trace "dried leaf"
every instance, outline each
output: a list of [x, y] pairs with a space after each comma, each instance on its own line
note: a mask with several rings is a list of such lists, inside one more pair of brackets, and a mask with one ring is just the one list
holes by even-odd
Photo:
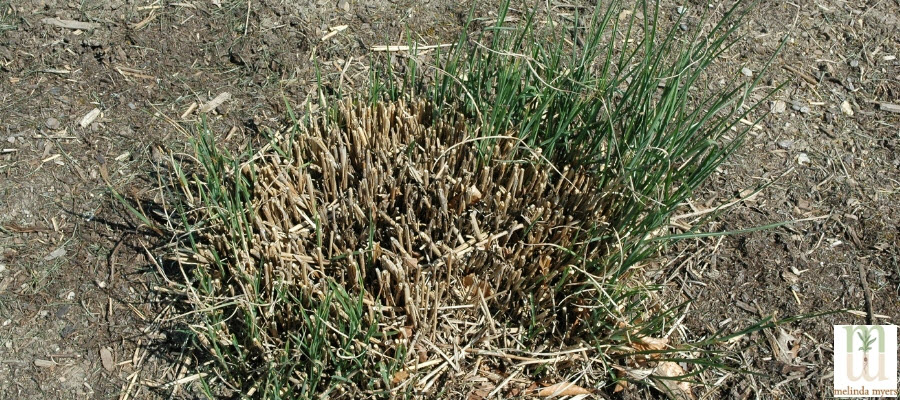
[[408, 339], [412, 337], [413, 330], [413, 326], [405, 326], [400, 329], [400, 333], [403, 338]]
[[475, 390], [467, 395], [467, 400], [482, 400], [487, 398], [493, 389], [493, 387], [482, 385], [479, 389], [475, 389]]
[[792, 364], [795, 357], [793, 354], [791, 343], [797, 343], [799, 339], [779, 328], [778, 336], [775, 342], [774, 350], [776, 358], [780, 361], [786, 364]]
[[391, 382], [392, 386], [396, 386], [404, 381], [409, 377], [409, 373], [405, 370], [400, 370], [394, 374], [391, 380]]
[[647, 378], [654, 373], [654, 368], [624, 368], [624, 372], [630, 379], [638, 381], [643, 380]]
[[109, 371], [113, 371], [115, 368], [115, 366], [111, 350], [109, 347], [104, 347], [100, 349], [100, 356], [103, 368]]
[[64, 256], [66, 253], [66, 249], [63, 247], [59, 247], [43, 258], [44, 261], [51, 261], [57, 258]]
[[590, 390], [583, 388], [572, 383], [564, 382], [542, 388], [537, 395], [540, 397], [547, 397], [568, 396], [583, 395], [592, 394]]
[[668, 338], [662, 338], [640, 337], [637, 342], [632, 343], [632, 347], [633, 347], [639, 351], [651, 351], [664, 350], [668, 344]]
[[[678, 400], [687, 400], [694, 399], [691, 389], [691, 384], [687, 382], [670, 379], [665, 379], [653, 378], [655, 382], [664, 387], [666, 393], [670, 398]], [[655, 376], [670, 378], [675, 378], [685, 375], [685, 372], [681, 366], [675, 362], [665, 361], [659, 363], [655, 371]]]

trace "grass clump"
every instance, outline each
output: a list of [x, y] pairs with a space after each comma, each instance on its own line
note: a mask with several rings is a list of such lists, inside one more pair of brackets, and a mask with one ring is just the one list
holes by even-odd
[[[679, 310], [661, 305], [652, 289], [636, 284], [630, 273], [672, 240], [666, 225], [671, 215], [739, 144], [745, 130], [736, 124], [760, 103], [745, 104], [756, 81], [711, 90], [700, 88], [707, 67], [737, 40], [733, 35], [741, 15], [734, 8], [708, 30], [679, 31], [680, 19], [662, 31], [658, 3], [627, 10], [615, 2], [571, 23], [543, 24], [532, 13], [510, 26], [505, 5], [494, 23], [478, 31], [471, 26], [435, 69], [417, 64], [413, 53], [402, 84], [394, 85], [396, 72], [372, 81], [369, 102], [341, 101], [319, 115], [309, 115], [277, 134], [263, 149], [235, 156], [214, 145], [213, 134], [202, 128], [195, 141], [195, 162], [174, 165], [175, 184], [183, 200], [176, 227], [185, 239], [173, 260], [185, 269], [187, 299], [198, 312], [190, 325], [197, 347], [209, 356], [206, 385], [260, 398], [449, 396], [578, 393], [611, 390], [629, 380], [647, 382], [664, 391], [688, 394], [686, 380], [709, 367], [727, 367], [704, 348], [715, 340], [677, 346], [666, 336]], [[428, 87], [416, 71], [434, 71]], [[641, 368], [656, 371], [648, 377], [631, 373]]]

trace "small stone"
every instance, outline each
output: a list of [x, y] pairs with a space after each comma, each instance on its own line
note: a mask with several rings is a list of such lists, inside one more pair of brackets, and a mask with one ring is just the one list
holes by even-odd
[[753, 71], [750, 69], [746, 67], [744, 67], [741, 69], [741, 73], [746, 76], [749, 77], [750, 77], [753, 75]]
[[806, 114], [810, 112], [810, 107], [806, 106], [801, 106], [799, 110], [801, 113]]
[[798, 164], [802, 166], [810, 163], [810, 159], [806, 153], [799, 153], [797, 157], [797, 160]]
[[792, 107], [791, 105], [792, 110], [796, 111], [800, 111], [801, 110], [801, 106], [800, 105], [796, 103], [792, 103]]
[[46, 127], [53, 130], [56, 130], [60, 128], [60, 123], [56, 118], [50, 117], [52, 118], [48, 118], [45, 122]]
[[772, 105], [771, 110], [774, 113], [781, 113], [785, 111], [786, 109], [786, 104], [785, 102], [780, 100], [775, 100]]
[[858, 60], [851, 60], [850, 62], [850, 66], [854, 68], [858, 67], [859, 63]]
[[789, 149], [794, 143], [794, 141], [789, 139], [783, 139], [785, 140], [780, 140], [776, 142], [779, 147], [783, 149]]
[[681, 15], [685, 13], [686, 9], [686, 8], [682, 6], [678, 6], [677, 9], [677, 13]]
[[345, 0], [341, 0], [338, 4], [338, 7], [346, 12], [349, 12], [350, 8], [350, 6], [349, 1]]
[[853, 110], [849, 102], [850, 101], [844, 100], [841, 104], [840, 108], [843, 113], [848, 116], [852, 117], [854, 114]]
[[688, 30], [688, 26], [685, 24], [680, 24], [679, 27], [682, 31], [686, 31]]
[[0, 263], [0, 273], [5, 272], [7, 268], [5, 264]]

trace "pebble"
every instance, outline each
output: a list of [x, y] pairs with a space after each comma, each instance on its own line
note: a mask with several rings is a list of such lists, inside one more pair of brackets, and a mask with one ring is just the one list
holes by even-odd
[[750, 77], [753, 75], [753, 71], [750, 69], [746, 67], [745, 67], [741, 69], [741, 73], [746, 76], [749, 77]]
[[783, 139], [785, 140], [780, 140], [776, 142], [779, 147], [783, 149], [789, 149], [794, 143], [794, 141], [789, 139]]
[[688, 26], [685, 24], [680, 24], [679, 27], [682, 31], [686, 31], [688, 30]]
[[677, 9], [677, 13], [680, 14], [684, 14], [686, 10], [686, 8], [682, 6], [678, 6]]
[[850, 62], [850, 66], [854, 68], [858, 67], [859, 63], [858, 60], [851, 60]]
[[48, 118], [45, 122], [46, 127], [53, 130], [56, 130], [60, 128], [60, 123], [56, 118], [50, 117], [52, 118]]
[[850, 101], [844, 100], [841, 104], [840, 108], [843, 113], [848, 116], [852, 117], [854, 114], [852, 107], [849, 102]]
[[346, 12], [349, 12], [350, 8], [349, 1], [345, 0], [343, 0], [338, 3], [338, 7]]

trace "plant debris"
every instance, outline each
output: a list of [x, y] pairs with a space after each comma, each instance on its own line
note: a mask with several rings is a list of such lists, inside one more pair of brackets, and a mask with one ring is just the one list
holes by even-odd
[[[606, 226], [604, 206], [608, 203], [588, 174], [576, 168], [563, 168], [559, 177], [541, 158], [512, 135], [493, 142], [472, 141], [462, 118], [432, 120], [432, 110], [424, 100], [365, 106], [342, 102], [337, 118], [321, 118], [299, 132], [289, 133], [250, 163], [242, 164], [239, 174], [253, 182], [248, 189], [245, 231], [250, 238], [238, 246], [230, 226], [219, 223], [203, 231], [199, 252], [185, 252], [178, 260], [211, 269], [213, 293], [245, 296], [253, 304], [272, 304], [259, 318], [261, 337], [258, 344], [239, 334], [237, 343], [260, 352], [259, 360], [270, 358], [265, 349], [285, 347], [285, 340], [302, 322], [293, 302], [278, 301], [286, 296], [313, 302], [324, 300], [331, 284], [341, 285], [348, 293], [362, 296], [372, 323], [378, 320], [381, 337], [398, 336], [398, 341], [385, 342], [381, 350], [400, 359], [420, 359], [417, 349], [424, 349], [425, 358], [456, 365], [465, 351], [449, 357], [436, 349], [491, 348], [494, 337], [516, 336], [521, 320], [537, 318], [536, 324], [554, 325], [564, 316], [553, 313], [530, 314], [530, 310], [558, 309], [562, 302], [574, 311], [585, 294], [558, 290], [581, 261], [600, 257], [606, 244], [598, 239], [582, 243], [580, 238], [592, 238]], [[237, 314], [245, 316], [259, 312], [238, 306]], [[214, 260], [221, 256], [227, 269], [216, 269]], [[409, 375], [402, 371], [391, 378], [394, 384]], [[261, 275], [261, 282], [248, 282], [248, 278]], [[427, 377], [432, 383], [441, 374], [433, 373]], [[474, 327], [461, 321], [483, 321]]]

